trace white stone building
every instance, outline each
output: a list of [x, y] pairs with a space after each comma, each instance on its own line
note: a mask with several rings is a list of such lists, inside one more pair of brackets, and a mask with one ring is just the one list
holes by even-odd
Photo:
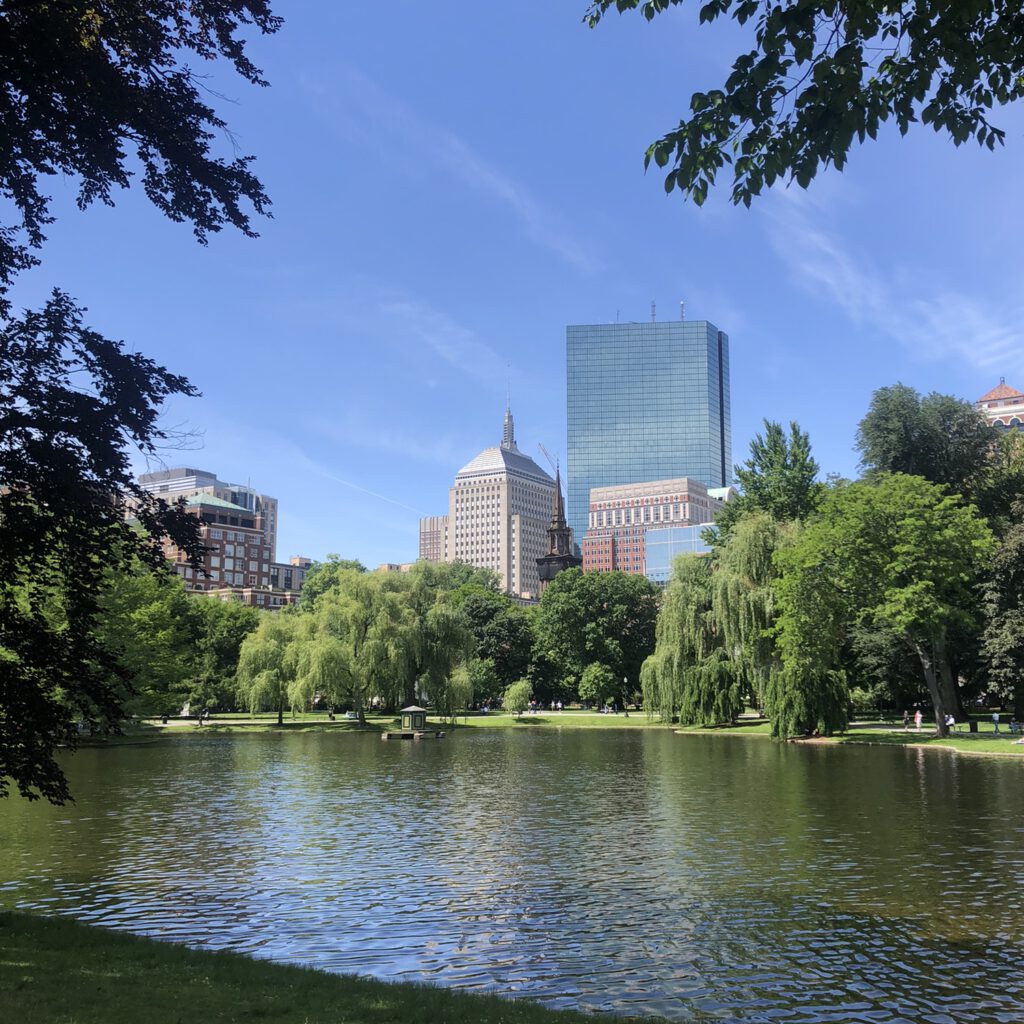
[[[458, 561], [493, 570], [498, 574], [507, 593], [529, 601], [540, 595], [537, 562], [548, 550], [547, 532], [554, 496], [555, 480], [516, 447], [512, 414], [506, 409], [501, 445], [485, 449], [459, 471], [449, 492], [449, 510], [443, 527], [439, 524], [440, 517], [430, 517], [428, 531], [421, 523], [421, 538], [429, 534], [432, 539], [444, 535], [444, 561]], [[427, 552], [421, 540], [421, 557], [439, 560], [436, 547]]]

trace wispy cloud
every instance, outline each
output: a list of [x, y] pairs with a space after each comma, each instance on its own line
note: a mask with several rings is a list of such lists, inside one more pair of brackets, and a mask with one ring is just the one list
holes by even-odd
[[[344, 92], [344, 102], [319, 83], [306, 78], [303, 83], [307, 91], [331, 109], [332, 121], [337, 125], [347, 125], [350, 132], [367, 144], [380, 144], [382, 133], [389, 132], [401, 138], [403, 151], [413, 151], [416, 160], [426, 159], [444, 170], [460, 183], [497, 201], [513, 214], [528, 238], [577, 269], [589, 273], [598, 269], [598, 262], [588, 248], [569, 228], [562, 217], [534, 196], [529, 188], [503, 172], [455, 133], [422, 117], [409, 103], [387, 92], [358, 70], [348, 67], [340, 71]], [[353, 120], [356, 112], [373, 126], [369, 129]]]
[[310, 472], [324, 479], [413, 513], [421, 517], [425, 515], [423, 511], [382, 493], [373, 490], [358, 483], [339, 476], [330, 470], [296, 449], [295, 455], [297, 462]]
[[380, 297], [378, 311], [393, 322], [392, 330], [396, 330], [426, 346], [445, 362], [486, 384], [493, 385], [506, 379], [510, 371], [509, 363], [497, 352], [480, 339], [474, 332], [458, 323], [445, 313], [417, 300], [397, 295]]
[[435, 437], [430, 430], [417, 435], [392, 426], [382, 425], [379, 416], [370, 416], [357, 409], [349, 408], [337, 419], [329, 420], [321, 419], [311, 422], [311, 429], [335, 444], [388, 455], [409, 461], [430, 464], [438, 464], [450, 467], [466, 460], [464, 446], [460, 447], [452, 437]]
[[829, 226], [821, 205], [805, 195], [781, 192], [779, 201], [769, 208], [773, 246], [806, 289], [835, 303], [854, 324], [866, 327], [901, 344], [915, 357], [926, 360], [957, 359], [978, 370], [1024, 372], [1024, 307], [1017, 301], [1009, 304], [966, 295], [951, 289], [929, 288], [919, 275], [900, 267], [882, 268], [866, 256], [855, 255]]

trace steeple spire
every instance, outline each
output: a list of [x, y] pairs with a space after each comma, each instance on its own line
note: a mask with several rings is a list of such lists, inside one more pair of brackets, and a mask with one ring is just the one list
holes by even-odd
[[552, 514], [551, 523], [548, 529], [548, 554], [537, 560], [541, 592], [562, 569], [578, 567], [582, 566], [582, 559], [574, 554], [574, 549], [571, 530], [566, 524], [560, 477], [560, 468], [556, 462], [555, 467], [556, 471], [554, 491], [552, 502]]
[[505, 411], [504, 421], [503, 438], [501, 447], [513, 451], [517, 450], [514, 435], [514, 421], [508, 404]]
[[[560, 469], [556, 462], [556, 468], [555, 489], [553, 499], [552, 515], [549, 534], [553, 531], [564, 531], [566, 527], [565, 513], [560, 480]], [[563, 553], [552, 548], [548, 553]]]

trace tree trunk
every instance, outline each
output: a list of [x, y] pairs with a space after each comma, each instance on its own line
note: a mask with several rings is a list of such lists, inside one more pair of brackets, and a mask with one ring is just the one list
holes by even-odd
[[946, 721], [946, 715], [956, 715], [959, 709], [955, 685], [946, 653], [945, 634], [941, 633], [926, 643], [912, 642], [918, 655], [932, 700], [937, 730], [942, 737], [948, 735], [949, 731]]
[[[964, 717], [958, 689], [957, 677], [954, 673], [947, 651], [945, 634], [943, 632], [933, 643], [933, 648], [938, 676], [937, 680], [943, 704], [943, 715], [948, 714], [954, 717]], [[943, 736], [949, 733], [943, 721]]]
[[284, 702], [283, 698], [279, 701], [278, 714], [278, 718], [277, 723], [279, 726], [283, 726], [283, 720]]
[[417, 701], [416, 692], [416, 682], [419, 677], [420, 673], [418, 669], [412, 673], [410, 680], [407, 682], [404, 699], [404, 706], [415, 706]]

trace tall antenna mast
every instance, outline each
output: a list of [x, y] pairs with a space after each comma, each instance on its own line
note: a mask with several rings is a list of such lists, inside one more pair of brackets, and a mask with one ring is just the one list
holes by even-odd
[[651, 299], [651, 321], [654, 322], [656, 321], [656, 305], [655, 300]]
[[679, 305], [680, 307], [680, 321], [685, 320], [685, 305], [683, 301], [680, 301]]

